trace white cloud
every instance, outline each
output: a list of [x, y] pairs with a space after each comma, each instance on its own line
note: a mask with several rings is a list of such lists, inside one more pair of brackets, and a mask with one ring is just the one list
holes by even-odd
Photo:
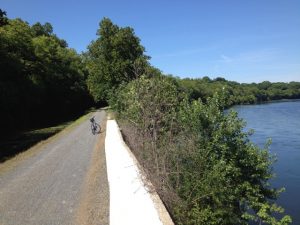
[[229, 64], [237, 63], [241, 64], [242, 63], [253, 63], [268, 62], [272, 61], [278, 57], [278, 51], [275, 49], [260, 49], [262, 50], [257, 50], [253, 51], [243, 52], [233, 56], [229, 56], [224, 54], [221, 54], [220, 57], [222, 59], [218, 60], [218, 61], [222, 63], [231, 63]]
[[229, 63], [233, 61], [233, 59], [232, 58], [227, 56], [223, 54], [220, 56], [222, 60], [222, 62]]

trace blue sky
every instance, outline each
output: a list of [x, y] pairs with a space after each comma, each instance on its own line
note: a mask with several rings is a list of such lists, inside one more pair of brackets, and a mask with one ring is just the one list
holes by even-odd
[[147, 1], [137, 0], [118, 1], [114, 0], [78, 0], [74, 1], [66, 0], [28, 0], [24, 1], [16, 0], [0, 0], [0, 8], [6, 10], [9, 18], [19, 17], [31, 24], [38, 22], [50, 22], [54, 28], [54, 33], [67, 41], [70, 47], [75, 48], [78, 52], [85, 51], [88, 44], [96, 38], [95, 34], [100, 20], [104, 17], [109, 17], [112, 21], [120, 26], [132, 26], [151, 59], [151, 64], [160, 69], [165, 73], [181, 77], [189, 77], [193, 78], [207, 76], [214, 78], [220, 76], [230, 80], [241, 82], [260, 82], [266, 80], [275, 82], [280, 81], [288, 82], [293, 80], [300, 81], [300, 0], [210, 0], [204, 1], [198, 0], [151, 0]]

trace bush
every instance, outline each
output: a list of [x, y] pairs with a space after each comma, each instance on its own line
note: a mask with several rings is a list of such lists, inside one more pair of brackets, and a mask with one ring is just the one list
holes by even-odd
[[273, 176], [271, 166], [275, 158], [269, 154], [268, 147], [262, 150], [249, 141], [249, 133], [243, 132], [244, 124], [234, 111], [224, 115], [223, 110], [225, 106], [225, 94], [216, 94], [212, 97], [207, 99], [205, 104], [200, 101], [189, 101], [187, 96], [179, 91], [177, 84], [173, 79], [163, 76], [156, 76], [150, 79], [143, 77], [127, 84], [118, 89], [117, 97], [111, 100], [112, 105], [118, 113], [122, 126], [123, 134], [138, 159], [144, 167], [147, 174], [169, 210], [177, 224], [246, 224], [251, 220], [271, 224], [288, 224], [292, 221], [289, 216], [284, 216], [280, 221], [273, 217], [273, 212], [283, 212], [282, 208], [277, 206], [274, 202], [281, 190], [272, 189], [268, 182]]

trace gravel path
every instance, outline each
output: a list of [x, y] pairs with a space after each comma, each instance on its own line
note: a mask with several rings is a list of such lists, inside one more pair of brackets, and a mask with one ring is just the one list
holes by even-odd
[[[108, 224], [109, 198], [104, 150], [104, 145], [105, 131], [97, 135], [92, 135], [90, 128], [90, 121], [86, 120], [65, 134], [61, 135], [41, 147], [42, 149], [38, 153], [27, 159], [22, 160], [12, 169], [0, 174], [0, 225], [41, 225]], [[105, 112], [101, 111], [95, 113], [96, 122], [100, 124], [104, 127], [105, 121]]]

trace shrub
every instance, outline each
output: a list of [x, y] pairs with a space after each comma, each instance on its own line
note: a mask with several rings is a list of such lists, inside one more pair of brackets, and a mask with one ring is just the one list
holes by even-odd
[[226, 96], [223, 92], [207, 99], [205, 104], [198, 100], [189, 101], [186, 95], [180, 92], [175, 81], [165, 76], [156, 76], [150, 79], [143, 77], [119, 88], [117, 96], [111, 102], [117, 112], [122, 123], [123, 133], [138, 159], [144, 167], [147, 174], [169, 210], [178, 224], [246, 224], [251, 220], [271, 224], [288, 224], [292, 221], [289, 216], [285, 216], [279, 221], [273, 216], [273, 212], [283, 212], [282, 208], [277, 206], [274, 202], [281, 190], [272, 189], [267, 181], [273, 177], [272, 166], [274, 157], [269, 154], [268, 145], [262, 150], [249, 141], [249, 134], [243, 131], [245, 123], [237, 117], [236, 112], [223, 113]]

